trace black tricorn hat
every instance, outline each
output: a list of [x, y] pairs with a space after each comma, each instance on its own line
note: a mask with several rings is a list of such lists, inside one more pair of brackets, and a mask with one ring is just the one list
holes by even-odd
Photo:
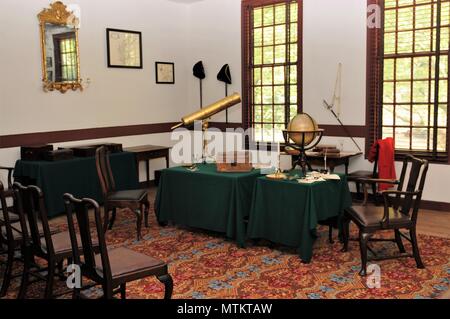
[[229, 65], [227, 64], [225, 64], [219, 72], [217, 76], [217, 79], [228, 84], [232, 84], [232, 79]]
[[204, 79], [206, 77], [205, 74], [203, 63], [204, 62], [200, 61], [196, 63], [193, 68], [193, 75], [198, 78], [200, 79]]

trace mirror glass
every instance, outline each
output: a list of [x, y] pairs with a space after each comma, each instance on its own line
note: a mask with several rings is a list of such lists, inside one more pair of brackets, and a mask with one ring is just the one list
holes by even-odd
[[62, 2], [58, 1], [51, 4], [50, 8], [42, 10], [38, 15], [40, 24], [42, 47], [43, 83], [44, 91], [51, 91], [58, 90], [63, 93], [69, 90], [82, 90], [80, 74], [80, 67], [78, 35], [78, 28], [79, 22], [75, 15], [67, 9], [67, 8]]
[[78, 79], [78, 62], [76, 36], [76, 29], [72, 26], [58, 25], [47, 23], [45, 25], [46, 75], [47, 73], [47, 80], [51, 82], [76, 82]]

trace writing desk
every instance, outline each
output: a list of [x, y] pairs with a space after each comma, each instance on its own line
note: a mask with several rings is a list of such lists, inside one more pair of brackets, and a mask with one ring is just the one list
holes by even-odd
[[[362, 155], [362, 152], [342, 152], [339, 154], [327, 154], [327, 168], [333, 173], [336, 167], [343, 165], [345, 165], [345, 174], [348, 175], [349, 169], [350, 159]], [[307, 158], [310, 164], [319, 166], [324, 168], [324, 161], [325, 155], [321, 153], [311, 152], [306, 152]]]
[[169, 153], [170, 147], [159, 146], [151, 145], [145, 145], [141, 146], [131, 147], [125, 149], [125, 151], [135, 154], [137, 171], [139, 168], [139, 163], [144, 160], [146, 164], [146, 181], [148, 185], [150, 181], [150, 166], [149, 161], [152, 159], [165, 158], [166, 162], [166, 167], [169, 168]]

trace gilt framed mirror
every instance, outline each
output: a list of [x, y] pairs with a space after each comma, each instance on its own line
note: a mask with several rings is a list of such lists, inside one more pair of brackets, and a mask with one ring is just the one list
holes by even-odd
[[58, 1], [51, 4], [49, 8], [43, 10], [38, 15], [40, 25], [41, 43], [42, 48], [43, 88], [45, 92], [57, 90], [64, 93], [70, 90], [83, 90], [80, 74], [79, 42], [78, 33], [79, 20], [62, 2]]

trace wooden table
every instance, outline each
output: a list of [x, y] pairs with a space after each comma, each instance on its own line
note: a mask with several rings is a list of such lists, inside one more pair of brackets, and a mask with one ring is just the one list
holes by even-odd
[[[307, 184], [300, 184], [297, 179], [276, 181], [261, 176], [256, 181], [253, 193], [252, 208], [250, 212], [247, 234], [249, 239], [265, 239], [275, 243], [296, 247], [301, 258], [304, 263], [309, 263], [313, 255], [313, 245], [316, 238], [315, 231], [320, 221], [326, 221], [332, 218], [340, 218], [346, 208], [350, 207], [352, 202], [346, 176], [339, 173], [341, 179]], [[289, 172], [290, 176], [302, 176], [301, 170]]]
[[179, 225], [222, 233], [225, 233], [228, 238], [235, 240], [240, 247], [245, 247], [245, 220], [249, 215], [252, 203], [253, 189], [256, 179], [261, 176], [259, 170], [241, 173], [219, 173], [215, 164], [198, 164], [196, 171], [191, 171], [184, 167], [174, 167], [162, 171], [155, 204], [156, 216], [161, 226], [169, 222], [173, 222]]
[[[342, 152], [338, 155], [334, 154], [327, 154], [327, 166], [330, 170], [332, 174], [337, 166], [345, 165], [345, 174], [348, 175], [348, 171], [350, 159], [358, 156], [362, 155], [362, 152]], [[312, 152], [306, 152], [307, 157], [310, 164], [319, 166], [324, 167], [324, 154], [320, 153]]]
[[150, 166], [149, 162], [151, 159], [166, 158], [166, 165], [169, 169], [169, 153], [170, 147], [150, 145], [144, 145], [142, 146], [130, 147], [125, 149], [125, 151], [134, 153], [136, 158], [136, 166], [139, 171], [139, 164], [142, 160], [146, 162], [146, 181], [148, 185], [150, 181]]
[[[103, 202], [103, 197], [96, 167], [95, 157], [78, 158], [73, 159], [53, 162], [47, 161], [24, 161], [20, 160], [16, 162], [14, 173], [15, 180], [24, 184], [32, 184], [40, 187], [44, 194], [47, 211], [49, 217], [53, 217], [61, 214], [65, 212], [63, 197], [63, 193], [69, 193], [79, 198], [91, 198], [101, 203]], [[135, 156], [129, 152], [111, 154], [109, 158], [117, 189], [120, 190], [131, 190], [139, 187]]]

